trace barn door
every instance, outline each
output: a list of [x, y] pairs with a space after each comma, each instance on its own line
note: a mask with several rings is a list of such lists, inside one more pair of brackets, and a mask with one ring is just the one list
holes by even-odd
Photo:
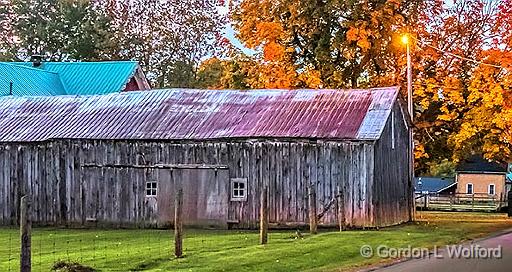
[[229, 196], [228, 192], [229, 184], [229, 173], [227, 169], [209, 169], [159, 169], [158, 172], [158, 215], [160, 223], [172, 223], [174, 220], [174, 211], [175, 191], [178, 186], [183, 188], [183, 200], [184, 204], [183, 209], [183, 220], [186, 225], [227, 227]]

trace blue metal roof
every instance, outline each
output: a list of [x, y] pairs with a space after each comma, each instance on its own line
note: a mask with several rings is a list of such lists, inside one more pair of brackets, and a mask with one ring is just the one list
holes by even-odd
[[12, 94], [16, 96], [23, 96], [30, 95], [45, 96], [62, 95], [66, 94], [63, 84], [58, 74], [53, 72], [43, 71], [29, 67], [4, 63], [0, 63], [0, 96], [5, 96], [10, 95], [10, 84], [12, 81]]
[[[122, 91], [131, 78], [135, 75], [139, 64], [135, 61], [115, 61], [111, 62], [44, 62], [37, 68], [32, 67], [32, 62], [25, 62], [3, 63], [0, 69], [0, 83], [14, 79], [25, 89], [13, 93], [15, 95], [22, 95], [41, 96], [67, 94], [70, 95], [89, 95], [115, 93]], [[3, 87], [0, 95], [9, 95], [9, 89], [5, 92]], [[10, 73], [12, 76], [6, 76]], [[29, 75], [26, 71], [30, 71]]]
[[455, 184], [455, 182], [453, 178], [436, 177], [416, 177], [415, 180], [415, 191], [418, 192], [423, 192], [436, 193], [451, 186]]

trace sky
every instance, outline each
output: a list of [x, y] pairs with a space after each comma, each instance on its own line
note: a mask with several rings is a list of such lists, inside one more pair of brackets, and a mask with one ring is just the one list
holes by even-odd
[[[224, 32], [224, 37], [225, 37], [230, 40], [231, 43], [237, 48], [243, 51], [246, 55], [251, 55], [255, 54], [255, 51], [246, 47], [236, 38], [234, 30], [230, 22], [229, 21], [226, 25]], [[229, 0], [225, 2], [225, 6], [223, 7], [219, 7], [218, 9], [219, 13], [225, 15], [228, 13], [229, 9], [230, 2]]]

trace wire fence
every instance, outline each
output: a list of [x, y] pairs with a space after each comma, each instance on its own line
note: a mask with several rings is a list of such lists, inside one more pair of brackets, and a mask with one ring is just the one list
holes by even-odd
[[[0, 271], [20, 271], [20, 259], [23, 260], [22, 271], [62, 271], [58, 268], [69, 268], [63, 271], [140, 271], [167, 265], [173, 268], [182, 268], [179, 261], [169, 262], [174, 259], [182, 257], [181, 253], [182, 245], [182, 233], [181, 228], [183, 216], [181, 211], [183, 196], [180, 189], [176, 197], [175, 210], [175, 229], [103, 229], [37, 228], [30, 229], [30, 222], [29, 205], [21, 205], [22, 209], [19, 229], [14, 227], [0, 227]], [[268, 229], [268, 193], [266, 187], [261, 194], [260, 219], [260, 232], [252, 231], [206, 230], [191, 229], [185, 230], [186, 242], [183, 249], [186, 253], [197, 256], [214, 252], [224, 252], [229, 255], [230, 249], [234, 249], [267, 243]], [[316, 194], [312, 185], [308, 195], [311, 208], [310, 216], [310, 233], [315, 235], [319, 217], [316, 210]], [[22, 203], [28, 203], [28, 199], [22, 196]], [[285, 239], [301, 237], [303, 235], [294, 235]], [[23, 246], [23, 252], [29, 252], [21, 257], [20, 253]], [[20, 239], [20, 237], [30, 237], [30, 239]], [[195, 264], [187, 263], [187, 268]], [[68, 269], [74, 266], [78, 269]]]
[[[174, 251], [172, 230], [156, 230], [152, 229], [136, 230], [100, 230], [35, 228], [32, 233], [32, 271], [51, 271], [54, 266], [65, 263], [70, 264], [74, 263], [104, 271], [118, 271], [141, 270], [163, 259], [171, 259]], [[20, 249], [19, 230], [14, 228], [0, 228], [0, 271], [19, 271]]]
[[[199, 260], [203, 263], [215, 262], [215, 259], [203, 259], [214, 254], [223, 255], [230, 255], [233, 250], [253, 247], [259, 244], [259, 236], [257, 230], [221, 230], [185, 229], [183, 248], [185, 259], [177, 260], [174, 256], [174, 229], [72, 229], [50, 228], [32, 228], [31, 258], [32, 271], [53, 271], [53, 267], [60, 264], [80, 264], [82, 268], [88, 267], [95, 270], [69, 270], [73, 271], [140, 271], [151, 270], [172, 271], [180, 269], [185, 270], [197, 270], [208, 271], [194, 262]], [[20, 271], [20, 230], [15, 227], [0, 227], [0, 272]], [[291, 231], [272, 231], [273, 239], [288, 241], [295, 238], [295, 230]]]

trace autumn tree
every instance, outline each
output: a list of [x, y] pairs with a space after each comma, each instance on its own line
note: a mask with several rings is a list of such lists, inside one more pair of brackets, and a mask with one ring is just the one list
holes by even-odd
[[483, 154], [486, 158], [495, 160], [508, 161], [512, 159], [512, 58], [512, 2], [508, 0], [495, 2], [496, 11], [494, 15], [493, 23], [489, 31], [490, 35], [490, 41], [481, 52], [480, 59], [471, 75], [466, 102], [468, 110], [461, 116], [459, 129], [449, 139], [455, 150], [455, 157], [461, 157], [465, 154], [478, 152]]
[[[492, 75], [496, 71], [485, 69], [492, 66], [480, 64], [490, 62], [488, 50], [496, 37], [495, 27], [501, 1], [456, 1], [453, 6], [447, 6], [441, 1], [431, 1], [422, 8], [421, 19], [427, 27], [419, 27], [415, 31], [417, 41], [414, 47], [415, 81], [414, 92], [416, 123], [416, 148], [417, 168], [421, 172], [444, 160], [457, 160], [473, 153], [485, 153], [484, 149], [488, 150], [490, 146], [484, 147], [481, 138], [489, 136], [484, 132], [475, 134], [471, 131], [476, 122], [484, 123], [492, 120], [483, 114], [490, 114], [486, 107], [500, 107], [493, 101], [484, 101], [483, 98], [495, 94], [491, 86], [496, 83], [488, 80], [495, 77], [499, 78], [503, 76], [502, 71]], [[480, 113], [481, 121], [476, 117], [475, 113]], [[485, 83], [481, 82], [484, 74], [486, 75]]]
[[401, 69], [398, 59], [403, 59], [403, 52], [395, 42], [397, 33], [404, 31], [409, 23], [414, 21], [415, 10], [419, 1], [384, 0], [346, 1], [320, 1], [262, 0], [254, 1], [244, 0], [234, 8], [232, 17], [240, 40], [249, 48], [262, 49], [258, 60], [262, 63], [255, 71], [268, 81], [278, 82], [283, 87], [301, 87], [300, 75], [303, 71], [318, 76], [317, 86], [334, 88], [347, 87], [372, 86], [386, 83], [391, 84], [399, 83]]
[[[474, 153], [482, 153], [487, 159], [505, 161], [510, 160], [512, 153], [512, 124], [511, 126], [512, 118], [512, 75], [509, 69], [512, 69], [512, 52], [505, 52], [501, 50], [487, 50], [486, 64], [481, 64], [473, 71], [469, 85], [467, 89], [468, 95], [466, 102], [467, 111], [462, 115], [458, 121], [460, 125], [458, 129], [449, 137], [449, 142], [455, 152], [454, 159], [460, 159]], [[490, 63], [496, 65], [496, 67], [488, 64]]]

